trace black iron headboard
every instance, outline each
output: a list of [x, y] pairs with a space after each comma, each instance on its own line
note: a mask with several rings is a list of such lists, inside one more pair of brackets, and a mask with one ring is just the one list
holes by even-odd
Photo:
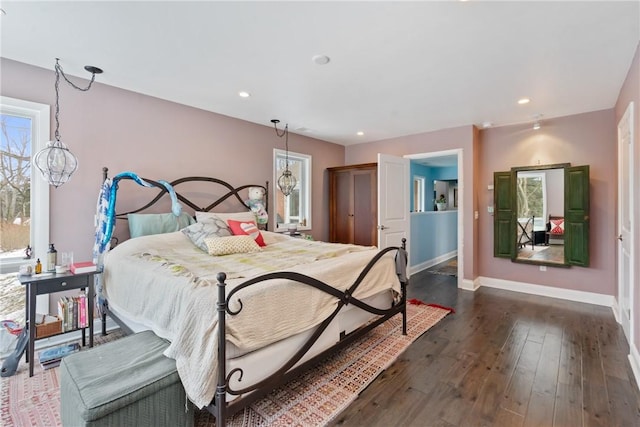
[[[268, 181], [265, 181], [265, 185], [255, 184], [249, 184], [235, 187], [225, 181], [216, 178], [193, 176], [180, 178], [170, 182], [169, 183], [173, 188], [179, 201], [180, 201], [195, 211], [209, 212], [230, 198], [235, 197], [238, 201], [246, 210], [250, 210], [238, 193], [241, 191], [253, 187], [258, 187], [264, 189], [264, 203], [266, 211], [269, 212], [268, 201]], [[195, 182], [209, 182], [220, 186], [226, 189], [226, 193], [216, 199], [206, 206], [199, 206], [180, 193], [176, 187], [182, 184]], [[158, 188], [159, 192], [153, 199], [141, 207], [127, 212], [116, 213], [115, 217], [118, 219], [126, 219], [127, 214], [137, 213], [145, 210], [157, 203], [168, 191], [162, 184], [154, 180], [142, 177], [140, 178]], [[103, 181], [108, 178], [108, 168], [103, 166]], [[131, 179], [128, 176], [123, 179]]]

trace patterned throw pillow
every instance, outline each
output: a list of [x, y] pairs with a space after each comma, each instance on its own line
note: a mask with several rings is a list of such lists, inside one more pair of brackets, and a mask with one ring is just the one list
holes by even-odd
[[181, 230], [194, 244], [207, 253], [209, 251], [205, 242], [205, 238], [231, 236], [232, 233], [226, 222], [220, 219], [210, 218], [202, 222], [198, 222], [187, 227]]
[[560, 235], [564, 234], [564, 219], [562, 218], [560, 219], [552, 219], [550, 220], [551, 224], [551, 228], [550, 233]]
[[233, 234], [237, 236], [240, 235], [249, 235], [254, 238], [257, 244], [262, 247], [266, 245], [262, 236], [254, 221], [244, 221], [226, 220]]
[[209, 254], [218, 256], [241, 253], [251, 253], [260, 251], [261, 249], [253, 238], [248, 235], [240, 235], [236, 236], [218, 237], [211, 237], [204, 239]]

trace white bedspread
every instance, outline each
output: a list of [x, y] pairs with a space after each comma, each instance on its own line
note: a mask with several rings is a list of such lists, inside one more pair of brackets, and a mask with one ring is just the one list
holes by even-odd
[[[199, 249], [181, 232], [135, 238], [126, 241], [109, 252], [105, 258], [104, 291], [110, 305], [153, 330], [156, 334], [172, 341], [164, 355], [175, 359], [178, 371], [190, 399], [200, 408], [211, 403], [215, 393], [217, 357], [217, 272], [227, 273], [227, 292], [250, 277], [274, 271], [294, 271], [316, 278], [340, 290], [349, 288], [367, 263], [379, 250], [373, 247], [324, 243], [286, 237], [263, 231], [267, 244], [260, 253], [230, 255], [219, 257], [208, 255]], [[283, 280], [275, 280], [254, 285], [237, 293], [244, 307], [240, 316], [227, 316], [227, 339], [239, 348], [253, 350], [316, 326], [334, 310], [337, 302], [332, 296], [310, 287]], [[400, 290], [392, 253], [382, 258], [371, 271], [353, 296], [365, 298], [386, 289]]]

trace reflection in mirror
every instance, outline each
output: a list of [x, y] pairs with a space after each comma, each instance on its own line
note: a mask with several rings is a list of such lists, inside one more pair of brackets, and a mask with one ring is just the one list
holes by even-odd
[[516, 259], [525, 262], [533, 262], [557, 264], [565, 264], [564, 245], [564, 168], [536, 169], [529, 170], [518, 170], [516, 174], [516, 206], [517, 210], [516, 225]]
[[434, 180], [433, 183], [434, 186], [432, 203], [434, 211], [455, 210], [458, 206], [458, 179], [452, 180]]

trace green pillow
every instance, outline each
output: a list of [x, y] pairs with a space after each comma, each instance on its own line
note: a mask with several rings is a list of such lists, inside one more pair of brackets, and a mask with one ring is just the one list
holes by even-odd
[[129, 225], [130, 237], [133, 238], [147, 235], [160, 234], [178, 231], [196, 222], [189, 214], [182, 212], [178, 218], [173, 213], [157, 214], [128, 214], [127, 216]]

